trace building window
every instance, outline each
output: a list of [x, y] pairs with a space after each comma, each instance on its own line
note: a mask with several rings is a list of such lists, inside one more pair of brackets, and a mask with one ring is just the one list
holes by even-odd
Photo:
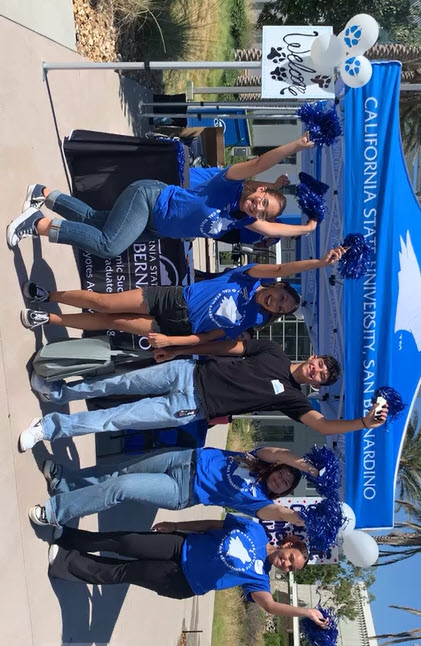
[[276, 322], [262, 330], [258, 331], [258, 338], [271, 340], [280, 344], [290, 360], [295, 361], [305, 361], [312, 353], [312, 349], [310, 340], [304, 320], [297, 319], [294, 315], [288, 315], [282, 317]]
[[[273, 126], [286, 125], [297, 125], [297, 118], [290, 118], [282, 119], [284, 118], [272, 119], [265, 120], [263, 119], [256, 118], [252, 120], [253, 125]], [[270, 103], [269, 106], [270, 108]]]
[[294, 425], [281, 425], [283, 426], [267, 424], [261, 419], [261, 426], [260, 431], [263, 442], [274, 442], [281, 443], [286, 442], [290, 443], [294, 442]]
[[[254, 146], [252, 149], [252, 154], [255, 155], [261, 155], [268, 151], [273, 150], [273, 147], [265, 146]], [[296, 153], [295, 153], [281, 160], [277, 165], [288, 164], [296, 165], [297, 161], [297, 157]]]

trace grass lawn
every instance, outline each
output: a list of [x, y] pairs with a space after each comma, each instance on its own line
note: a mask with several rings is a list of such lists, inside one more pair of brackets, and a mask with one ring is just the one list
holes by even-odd
[[[183, 41], [183, 50], [181, 58], [185, 60], [233, 61], [233, 49], [246, 44], [249, 38], [250, 30], [247, 20], [248, 0], [173, 0], [170, 9], [171, 20], [178, 25], [179, 38]], [[185, 92], [187, 80], [191, 80], [196, 87], [228, 85], [234, 82], [238, 72], [234, 70], [175, 70], [164, 72], [164, 85], [167, 94]], [[243, 11], [233, 11], [240, 6]], [[166, 38], [164, 27], [163, 32], [164, 42]], [[239, 34], [241, 34], [241, 42], [239, 42]]]

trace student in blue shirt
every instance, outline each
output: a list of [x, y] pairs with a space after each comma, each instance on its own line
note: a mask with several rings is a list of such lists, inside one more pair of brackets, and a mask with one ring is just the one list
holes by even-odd
[[214, 278], [183, 287], [165, 286], [148, 286], [120, 293], [106, 294], [83, 290], [51, 292], [33, 282], [24, 283], [24, 294], [36, 302], [50, 301], [92, 310], [98, 313], [62, 314], [26, 309], [22, 311], [21, 319], [24, 326], [32, 329], [44, 324], [53, 324], [87, 330], [119, 330], [148, 337], [152, 347], [191, 345], [226, 337], [234, 339], [249, 327], [261, 327], [269, 324], [282, 315], [294, 312], [300, 304], [299, 294], [286, 282], [273, 282], [278, 278], [313, 269], [330, 266], [337, 262], [344, 252], [343, 247], [336, 247], [320, 259], [310, 259], [275, 265], [251, 264], [225, 272]]
[[312, 464], [284, 449], [272, 447], [263, 447], [251, 453], [234, 452], [215, 448], [160, 450], [125, 461], [113, 464], [99, 465], [75, 471], [68, 471], [50, 460], [46, 461], [43, 470], [51, 496], [44, 504], [33, 507], [30, 513], [31, 520], [37, 524], [65, 525], [70, 519], [100, 512], [128, 500], [168, 509], [179, 509], [201, 504], [228, 507], [240, 512], [266, 520], [280, 520], [298, 525], [304, 524], [299, 515], [288, 507], [275, 504], [274, 499], [287, 495], [297, 486], [303, 471], [317, 477], [318, 471]]
[[[269, 573], [272, 566], [284, 572], [299, 571], [305, 566], [309, 555], [306, 545], [295, 536], [288, 536], [281, 545], [270, 545], [262, 525], [245, 518], [228, 514], [224, 520], [209, 520], [171, 523], [159, 522], [151, 533], [121, 532], [111, 532], [101, 533], [65, 528], [62, 535], [49, 549], [49, 576], [70, 581], [102, 585], [113, 584], [134, 584], [153, 591], [159, 595], [176, 599], [183, 599], [205, 594], [212, 590], [225, 589], [240, 585], [247, 599], [256, 603], [266, 611], [277, 616], [308, 617], [320, 626], [326, 628], [328, 623], [318, 609], [293, 606], [277, 602], [272, 597], [270, 586]], [[89, 552], [108, 551], [133, 560], [95, 556]], [[194, 532], [187, 535], [179, 533], [184, 531]]]
[[[75, 198], [37, 183], [28, 187], [23, 213], [12, 221], [7, 230], [7, 240], [10, 248], [15, 247], [24, 236], [48, 236], [50, 242], [69, 244], [89, 253], [106, 258], [118, 256], [136, 241], [147, 241], [160, 238], [220, 237], [232, 229], [246, 227], [260, 235], [268, 237], [297, 236], [314, 230], [318, 223], [310, 219], [306, 225], [290, 225], [272, 221], [281, 213], [285, 203], [283, 196], [263, 185], [246, 188], [244, 180], [269, 169], [290, 155], [312, 147], [313, 143], [304, 136], [297, 140], [273, 149], [254, 159], [238, 163], [220, 171], [198, 187], [187, 189], [149, 179], [136, 181], [124, 190], [110, 211], [97, 211]], [[39, 210], [44, 204], [65, 219], [49, 219]]]

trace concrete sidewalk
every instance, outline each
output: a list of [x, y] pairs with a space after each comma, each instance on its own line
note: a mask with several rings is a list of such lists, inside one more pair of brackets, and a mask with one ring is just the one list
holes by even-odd
[[[205, 646], [210, 644], [213, 607], [213, 595], [181, 602], [162, 599], [140, 588], [119, 586], [99, 588], [60, 582], [51, 585], [47, 575], [47, 543], [51, 533], [45, 529], [34, 530], [27, 517], [28, 508], [46, 498], [46, 486], [39, 467], [50, 451], [56, 460], [68, 464], [86, 466], [95, 462], [94, 438], [90, 436], [74, 441], [60, 441], [21, 455], [17, 450], [17, 438], [32, 418], [41, 415], [39, 402], [30, 391], [26, 364], [43, 340], [39, 329], [36, 334], [23, 328], [19, 321], [19, 313], [24, 304], [19, 287], [29, 276], [41, 280], [52, 289], [58, 284], [72, 289], [80, 286], [71, 248], [30, 239], [25, 239], [14, 253], [8, 249], [3, 235], [0, 245], [2, 277], [2, 296], [0, 310], [0, 387], [1, 421], [0, 447], [2, 492], [1, 541], [0, 642], [20, 646], [56, 646], [61, 643], [94, 644], [176, 646], [182, 629], [199, 629], [205, 632], [190, 643]], [[50, 72], [48, 86], [42, 79], [41, 61], [68, 61], [81, 59], [76, 53], [8, 19], [0, 18], [0, 55], [2, 62], [0, 77], [0, 168], [2, 180], [1, 221], [3, 229], [20, 212], [26, 184], [39, 182], [64, 190], [68, 189], [59, 141], [73, 129], [80, 128], [127, 134], [137, 131], [136, 108], [142, 96], [140, 87], [126, 80], [122, 86], [117, 74], [110, 72]], [[196, 508], [178, 516], [188, 518], [220, 517], [220, 509]], [[132, 527], [143, 528], [147, 517], [140, 518], [139, 508], [125, 511]], [[211, 444], [224, 446], [226, 429], [215, 429], [211, 435]], [[80, 526], [95, 529], [95, 518], [88, 518]], [[118, 517], [103, 515], [118, 530]], [[159, 518], [175, 518], [175, 513], [159, 513]], [[48, 330], [48, 341], [55, 334]]]

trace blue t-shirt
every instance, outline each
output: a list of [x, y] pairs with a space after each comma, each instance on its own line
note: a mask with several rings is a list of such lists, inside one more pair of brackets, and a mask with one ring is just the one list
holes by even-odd
[[183, 572], [189, 584], [196, 595], [204, 594], [211, 590], [224, 589], [241, 585], [246, 596], [253, 592], [270, 591], [269, 573], [271, 566], [267, 558], [267, 548], [268, 540], [264, 529], [260, 524], [251, 520], [234, 515], [228, 514], [225, 519], [223, 528], [202, 533], [188, 535], [182, 547], [181, 564]]
[[260, 326], [268, 320], [270, 314], [254, 301], [256, 290], [264, 283], [273, 282], [266, 279], [256, 279], [245, 272], [256, 264], [249, 264], [224, 273], [220, 276], [183, 287], [183, 293], [187, 306], [188, 317], [194, 333], [206, 332], [217, 329], [223, 329], [229, 338], [235, 338], [243, 331], [250, 327]]
[[210, 505], [227, 506], [243, 513], [254, 516], [262, 508], [274, 504], [273, 500], [269, 497], [267, 488], [264, 482], [256, 482], [256, 477], [251, 473], [245, 464], [238, 463], [235, 457], [243, 457], [244, 453], [221, 450], [214, 448], [196, 449], [196, 470], [193, 485], [193, 492], [199, 504]]
[[[211, 167], [209, 168], [195, 167], [190, 168], [190, 187], [195, 189], [208, 181], [218, 173], [220, 172], [220, 168]], [[264, 241], [266, 237], [243, 226], [239, 229], [239, 239], [241, 243], [248, 244], [255, 244]], [[278, 216], [272, 221], [280, 223], [282, 222], [281, 217], [283, 216]]]
[[159, 234], [163, 237], [177, 238], [190, 237], [204, 237], [217, 238], [233, 228], [239, 228], [255, 222], [254, 218], [246, 215], [238, 219], [232, 214], [238, 210], [238, 205], [243, 189], [243, 181], [231, 180], [225, 178], [226, 168], [215, 173], [206, 181], [188, 189], [170, 185], [163, 190], [157, 200], [153, 212], [154, 224]]

